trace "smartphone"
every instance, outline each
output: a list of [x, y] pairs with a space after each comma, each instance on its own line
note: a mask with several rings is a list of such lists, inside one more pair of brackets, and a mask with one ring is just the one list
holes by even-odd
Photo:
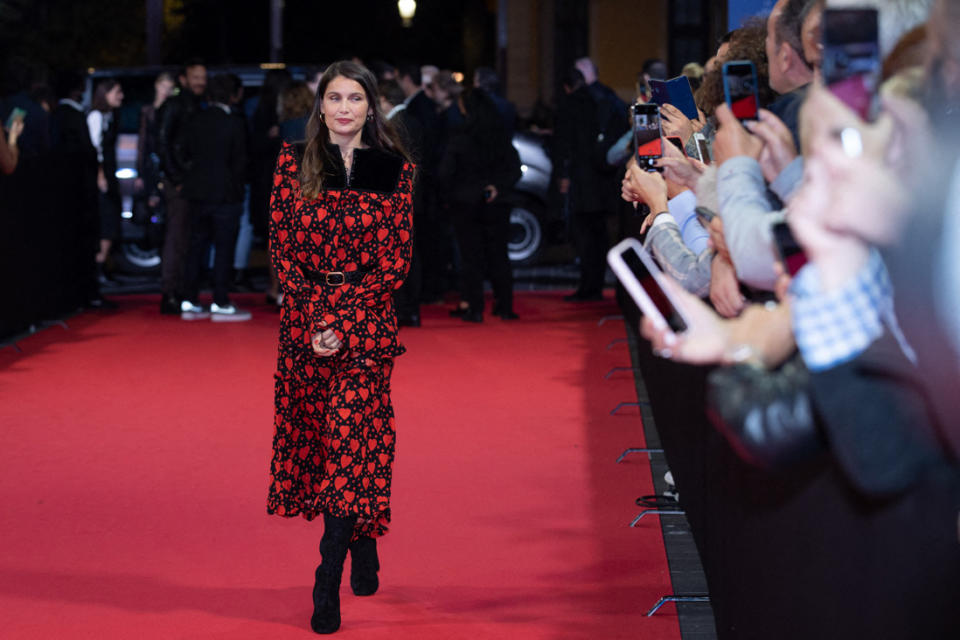
[[15, 120], [24, 120], [27, 114], [25, 110], [19, 107], [14, 107], [8, 117], [6, 123], [5, 128], [9, 130], [12, 126]]
[[870, 121], [875, 117], [878, 103], [877, 92], [881, 68], [879, 42], [878, 11], [874, 8], [853, 9], [825, 9], [823, 17], [823, 53], [822, 72], [825, 83], [836, 96], [865, 120]]
[[696, 146], [700, 161], [706, 164], [711, 164], [711, 159], [709, 145], [702, 133], [696, 132], [694, 135]]
[[735, 117], [742, 121], [758, 120], [759, 99], [757, 91], [758, 85], [756, 69], [752, 61], [732, 61], [723, 64], [722, 73], [725, 99]]
[[651, 97], [650, 101], [659, 105], [670, 104], [678, 109], [689, 119], [696, 121], [700, 116], [689, 80], [686, 76], [682, 75], [665, 81], [653, 79], [648, 81], [651, 91]]
[[706, 207], [702, 206], [697, 206], [695, 209], [695, 213], [697, 217], [700, 221], [703, 226], [707, 227], [716, 215], [714, 211]]
[[656, 170], [652, 163], [663, 155], [660, 110], [658, 105], [650, 103], [643, 104], [637, 103], [631, 106], [634, 140], [638, 163], [641, 168], [649, 171]]
[[670, 136], [665, 138], [679, 150], [686, 157], [686, 150], [683, 142], [681, 138], [677, 136]]
[[645, 316], [649, 317], [658, 328], [667, 328], [677, 334], [686, 330], [690, 323], [680, 310], [680, 306], [674, 299], [665, 285], [665, 277], [650, 255], [635, 238], [627, 238], [616, 245], [607, 253], [607, 260], [612, 269]]
[[773, 236], [778, 253], [786, 271], [793, 278], [806, 263], [808, 260], [807, 256], [794, 237], [787, 222], [779, 222], [772, 226]]

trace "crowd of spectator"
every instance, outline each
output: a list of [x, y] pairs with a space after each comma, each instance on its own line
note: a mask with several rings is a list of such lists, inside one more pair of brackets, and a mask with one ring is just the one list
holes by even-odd
[[[647, 206], [636, 234], [671, 279], [667, 284], [689, 326], [679, 334], [644, 317], [643, 330], [659, 356], [680, 363], [718, 367], [707, 379], [708, 415], [743, 459], [779, 473], [811, 454], [810, 442], [797, 437], [804, 430], [825, 448], [841, 479], [831, 488], [843, 517], [822, 519], [822, 527], [838, 526], [832, 546], [818, 551], [842, 570], [802, 580], [829, 597], [853, 570], [880, 580], [862, 588], [874, 598], [871, 612], [856, 620], [863, 637], [945, 637], [959, 627], [954, 606], [937, 593], [957, 593], [960, 487], [956, 381], [960, 352], [957, 247], [957, 139], [960, 98], [960, 55], [955, 36], [960, 25], [960, 5], [949, 0], [881, 0], [855, 3], [830, 0], [778, 0], [765, 24], [752, 22], [726, 36], [705, 69], [697, 95], [700, 117], [691, 120], [664, 107], [663, 134], [681, 137], [688, 147], [695, 134], [706, 138], [713, 158], [701, 163], [665, 142], [657, 171], [646, 171], [631, 159], [623, 169], [622, 199]], [[821, 78], [824, 10], [851, 7], [878, 9], [882, 75], [877, 116], [866, 120], [831, 91]], [[751, 60], [759, 78], [759, 119], [741, 122], [723, 99], [722, 63]], [[927, 551], [903, 566], [860, 550], [863, 543], [880, 550], [893, 538]], [[778, 223], [786, 223], [808, 262], [791, 276], [777, 245]], [[782, 629], [767, 629], [768, 637], [797, 637], [792, 629], [806, 628], [786, 621]], [[904, 613], [903, 595], [924, 602], [915, 616]], [[774, 499], [782, 513], [791, 498], [787, 491]], [[851, 608], [863, 602], [848, 590]]]
[[[258, 240], [266, 243], [272, 175], [281, 142], [302, 142], [323, 66], [307, 67], [298, 80], [285, 68], [267, 70], [255, 95], [246, 97], [241, 79], [230, 72], [211, 75], [202, 60], [190, 60], [175, 74], [161, 72], [154, 81], [154, 99], [140, 109], [135, 194], [163, 224], [160, 268], [161, 312], [189, 319], [246, 320], [251, 314], [231, 303], [230, 291], [252, 291], [250, 255]], [[498, 75], [490, 68], [478, 68], [471, 84], [458, 73], [429, 65], [373, 63], [385, 100], [379, 107], [400, 125], [418, 163], [416, 258], [406, 286], [397, 295], [401, 325], [420, 326], [420, 304], [445, 300], [451, 292], [461, 292], [463, 300], [451, 313], [473, 322], [483, 321], [483, 279], [489, 277], [498, 293], [494, 313], [505, 319], [516, 319], [512, 304], [512, 275], [507, 254], [509, 195], [519, 173], [519, 158], [509, 141], [517, 125], [516, 108], [503, 97]], [[84, 275], [63, 285], [76, 292], [69, 304], [99, 309], [116, 307], [99, 293], [102, 285], [114, 283], [110, 260], [121, 234], [121, 203], [117, 156], [120, 110], [124, 97], [122, 82], [112, 78], [96, 80], [85, 105], [85, 77], [81, 74], [64, 74], [55, 91], [60, 99], [49, 114], [51, 91], [43, 84], [24, 77], [18, 91], [4, 99], [0, 115], [10, 119], [0, 150], [3, 174], [14, 174], [21, 155], [31, 155], [40, 166], [52, 157], [71, 187], [64, 205], [73, 212], [74, 229], [63, 235], [73, 257], [65, 271]], [[273, 265], [268, 266], [270, 277], [265, 292], [267, 304], [278, 310], [282, 299]], [[203, 305], [198, 297], [205, 282], [213, 289], [213, 303]], [[462, 135], [470, 135], [480, 154], [464, 154]], [[24, 171], [8, 180], [27, 189]], [[479, 185], [467, 195], [462, 180]], [[458, 209], [470, 210], [469, 216], [459, 216]]]

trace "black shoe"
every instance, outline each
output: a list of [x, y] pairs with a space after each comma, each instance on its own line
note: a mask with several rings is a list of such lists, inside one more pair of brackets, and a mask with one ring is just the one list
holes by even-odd
[[586, 292], [578, 290], [573, 293], [563, 297], [564, 301], [573, 302], [601, 301], [603, 298], [602, 292]]
[[410, 314], [408, 315], [403, 315], [398, 317], [398, 325], [402, 327], [421, 327], [421, 319], [419, 314]]
[[494, 314], [498, 316], [503, 320], [515, 320], [519, 319], [519, 315], [512, 310], [508, 310], [506, 311], [495, 311]]
[[231, 291], [236, 292], [251, 292], [254, 290], [249, 278], [249, 277], [244, 269], [234, 269], [230, 287]]
[[376, 539], [362, 536], [350, 544], [349, 549], [351, 557], [351, 573], [350, 582], [353, 593], [358, 596], [369, 596], [375, 594], [379, 586], [378, 572], [380, 567], [376, 547]]
[[318, 634], [332, 634], [340, 628], [341, 622], [339, 592], [345, 559], [357, 520], [356, 516], [349, 518], [337, 518], [324, 513], [324, 533], [320, 543], [322, 562], [315, 571], [315, 583], [313, 591], [314, 612], [311, 618], [311, 629]]
[[175, 296], [165, 295], [161, 297], [160, 308], [160, 313], [166, 315], [172, 315], [174, 314], [179, 315], [181, 312], [181, 307], [180, 302]]
[[478, 311], [467, 310], [462, 316], [461, 319], [466, 322], [477, 323], [483, 323], [483, 316], [482, 312]]

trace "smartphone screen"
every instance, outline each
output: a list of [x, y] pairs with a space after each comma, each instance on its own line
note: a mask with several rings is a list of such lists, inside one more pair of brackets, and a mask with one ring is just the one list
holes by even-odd
[[806, 264], [808, 260], [807, 256], [794, 237], [787, 222], [780, 222], [773, 225], [772, 229], [775, 243], [782, 262], [788, 274], [792, 277]]
[[823, 54], [822, 71], [825, 82], [832, 92], [863, 119], [872, 120], [875, 112], [877, 85], [880, 72], [878, 13], [876, 9], [826, 9], [823, 18]]
[[711, 159], [709, 147], [706, 139], [701, 135], [695, 134], [696, 143], [701, 162], [710, 165]]
[[754, 64], [750, 61], [734, 61], [723, 64], [723, 80], [726, 101], [735, 117], [742, 121], [758, 119], [758, 111], [757, 78]]
[[634, 104], [632, 108], [633, 118], [633, 131], [638, 163], [641, 168], [650, 170], [654, 168], [652, 164], [654, 160], [663, 156], [659, 105], [649, 104]]
[[644, 264], [635, 249], [627, 246], [620, 254], [624, 262], [629, 268], [666, 321], [670, 329], [676, 334], [686, 330], [687, 326], [680, 314], [673, 305], [656, 280]]

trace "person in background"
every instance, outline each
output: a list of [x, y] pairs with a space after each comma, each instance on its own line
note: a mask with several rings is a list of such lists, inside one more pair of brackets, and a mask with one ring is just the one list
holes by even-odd
[[311, 91], [306, 83], [294, 81], [290, 83], [281, 91], [278, 103], [279, 115], [279, 133], [282, 140], [289, 143], [305, 140], [305, 128], [315, 100], [315, 93]]
[[645, 102], [649, 101], [651, 94], [649, 83], [650, 79], [662, 80], [666, 80], [668, 76], [668, 71], [666, 63], [663, 60], [656, 58], [644, 60], [638, 79], [639, 94]]
[[116, 147], [119, 132], [118, 111], [123, 101], [124, 95], [120, 84], [115, 78], [99, 81], [94, 90], [91, 109], [87, 116], [87, 123], [93, 145], [97, 152], [98, 167], [97, 176], [97, 185], [99, 192], [100, 232], [99, 250], [96, 256], [98, 276], [101, 285], [107, 281], [105, 267], [114, 240], [119, 238], [122, 206], [118, 180], [115, 174], [118, 168]]
[[304, 79], [309, 89], [314, 96], [316, 96], [317, 88], [324, 71], [326, 67], [322, 65], [318, 66], [308, 66], [304, 72]]
[[230, 103], [235, 94], [234, 82], [228, 75], [217, 75], [210, 80], [208, 91], [209, 106], [195, 115], [185, 129], [184, 158], [187, 169], [181, 194], [190, 202], [191, 240], [184, 277], [184, 297], [181, 310], [184, 320], [207, 316], [204, 309], [197, 304], [200, 274], [208, 243], [212, 241], [214, 248], [214, 299], [208, 312], [213, 321], [234, 321], [249, 320], [251, 316], [231, 303], [228, 295], [230, 278], [243, 202], [246, 162], [246, 134], [242, 121], [232, 114]]
[[160, 123], [157, 139], [157, 147], [164, 176], [163, 191], [166, 201], [164, 241], [161, 266], [161, 295], [160, 312], [164, 314], [180, 314], [184, 267], [189, 244], [189, 206], [181, 193], [185, 171], [182, 158], [184, 140], [183, 133], [190, 120], [201, 108], [207, 83], [207, 69], [200, 60], [192, 60], [185, 65], [179, 77], [180, 92], [165, 101], [158, 115]]
[[507, 250], [510, 207], [504, 200], [521, 175], [519, 155], [512, 144], [510, 132], [503, 126], [502, 117], [485, 90], [475, 89], [460, 96], [458, 106], [464, 117], [464, 126], [451, 136], [441, 161], [438, 176], [449, 201], [461, 259], [461, 288], [463, 305], [456, 309], [464, 321], [478, 323], [483, 321], [483, 280], [485, 271], [489, 274], [494, 294], [493, 314], [505, 320], [514, 320], [518, 318], [513, 308], [513, 278]]
[[478, 67], [474, 74], [473, 86], [486, 92], [495, 105], [507, 131], [512, 134], [516, 130], [517, 114], [516, 107], [503, 96], [502, 84], [498, 75], [491, 67]]
[[564, 76], [563, 83], [565, 95], [558, 108], [554, 146], [554, 170], [560, 194], [568, 198], [572, 219], [573, 239], [580, 262], [580, 276], [577, 290], [564, 298], [568, 301], [577, 302], [601, 300], [606, 266], [605, 257], [608, 242], [604, 206], [608, 193], [605, 176], [593, 160], [599, 129], [598, 106], [587, 89], [583, 74], [576, 68], [570, 68]]
[[65, 266], [62, 277], [70, 284], [68, 297], [75, 305], [98, 309], [104, 306], [97, 274], [95, 258], [99, 249], [99, 207], [97, 183], [98, 162], [97, 152], [92, 143], [82, 103], [85, 86], [85, 75], [79, 72], [64, 72], [57, 81], [58, 93], [62, 96], [51, 115], [51, 171], [59, 187], [54, 195], [56, 206], [63, 211], [73, 211], [74, 215], [64, 218], [67, 227], [64, 231], [68, 240], [63, 248]]
[[685, 65], [682, 70], [682, 74], [688, 78], [692, 91], [696, 92], [702, 83], [703, 76], [705, 71], [703, 66], [696, 62], [690, 62]]
[[172, 74], [164, 72], [157, 76], [154, 83], [154, 98], [152, 102], [141, 107], [137, 154], [137, 188], [143, 190], [150, 210], [155, 210], [162, 201], [162, 186], [163, 176], [160, 165], [160, 157], [158, 151], [159, 121], [157, 116], [163, 104], [172, 94], [176, 85]]
[[[413, 224], [414, 228], [413, 246], [410, 271], [402, 287], [395, 291], [394, 300], [397, 313], [399, 326], [421, 327], [420, 304], [422, 289], [423, 270], [421, 251], [423, 219], [423, 189], [419, 179], [414, 186]], [[406, 104], [404, 91], [396, 80], [389, 80], [379, 84], [381, 110], [385, 115], [385, 119], [393, 125], [414, 162], [418, 162], [424, 147], [424, 132], [419, 120], [410, 113]]]
[[[250, 157], [250, 180], [251, 188], [250, 215], [257, 237], [267, 237], [269, 199], [272, 186], [273, 167], [282, 142], [280, 136], [278, 111], [279, 97], [284, 88], [293, 80], [290, 72], [285, 69], [271, 69], [266, 73], [261, 91], [251, 118]], [[278, 280], [276, 274], [276, 265], [270, 264], [270, 283], [265, 297], [267, 304], [279, 307], [281, 303]]]

